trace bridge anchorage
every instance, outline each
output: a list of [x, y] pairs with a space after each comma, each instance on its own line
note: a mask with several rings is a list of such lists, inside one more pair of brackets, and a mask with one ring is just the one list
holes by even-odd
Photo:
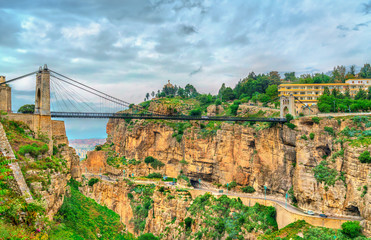
[[[6, 81], [5, 77], [1, 77], [0, 82], [1, 99], [0, 100], [0, 110], [6, 111], [11, 114], [11, 90], [8, 84], [15, 81], [34, 75], [36, 75], [35, 104], [35, 110], [34, 114], [41, 117], [60, 118], [110, 118], [133, 119], [158, 119], [177, 120], [181, 121], [186, 120], [209, 121], [231, 121], [240, 122], [244, 121], [261, 122], [272, 122], [283, 123], [287, 121], [284, 117], [286, 111], [294, 115], [296, 111], [292, 109], [294, 105], [291, 100], [286, 97], [281, 96], [281, 113], [280, 118], [259, 118], [241, 117], [219, 116], [198, 116], [176, 115], [165, 115], [152, 111], [147, 110], [141, 107], [115, 97], [66, 76], [50, 69], [49, 69], [46, 64], [37, 71]], [[126, 110], [131, 108], [130, 113]]]

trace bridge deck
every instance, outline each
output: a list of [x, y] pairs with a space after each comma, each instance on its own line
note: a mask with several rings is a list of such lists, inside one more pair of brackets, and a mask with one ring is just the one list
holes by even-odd
[[213, 121], [226, 121], [243, 122], [247, 121], [254, 122], [272, 122], [285, 123], [287, 119], [283, 118], [262, 118], [240, 117], [218, 116], [198, 116], [176, 115], [167, 115], [145, 114], [139, 114], [117, 113], [93, 113], [71, 112], [51, 112], [51, 117], [56, 118], [100, 118], [104, 119], [108, 118], [131, 119], [150, 119], [185, 120], [190, 120]]

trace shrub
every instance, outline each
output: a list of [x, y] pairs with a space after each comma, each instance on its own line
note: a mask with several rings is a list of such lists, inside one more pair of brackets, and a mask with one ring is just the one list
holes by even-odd
[[324, 131], [328, 132], [330, 135], [334, 136], [335, 135], [334, 131], [332, 127], [326, 127], [328, 126], [324, 127]]
[[31, 145], [27, 145], [21, 146], [19, 151], [18, 152], [19, 154], [24, 156], [28, 153], [29, 154], [33, 157], [35, 158], [39, 156], [41, 154], [46, 154], [44, 153], [48, 152], [49, 148], [47, 144], [44, 144], [44, 145], [40, 147], [35, 143]]
[[301, 139], [306, 140], [308, 140], [307, 136], [305, 134], [301, 136]]
[[361, 163], [371, 163], [371, 158], [370, 153], [369, 151], [365, 151], [361, 154], [360, 154], [359, 158], [357, 159], [359, 159]]
[[136, 239], [139, 240], [159, 240], [159, 238], [155, 236], [151, 233], [146, 233], [141, 235]]
[[193, 219], [189, 217], [188, 217], [184, 220], [185, 224], [185, 228], [186, 230], [190, 230], [191, 226], [193, 222]]
[[202, 112], [202, 110], [198, 108], [196, 109], [194, 109], [189, 112], [189, 115], [192, 116], [201, 116]]
[[152, 173], [148, 174], [147, 178], [162, 178], [162, 174], [160, 173]]
[[286, 114], [286, 116], [285, 116], [288, 123], [291, 123], [289, 122], [295, 118], [290, 114]]
[[351, 238], [354, 238], [360, 235], [361, 230], [361, 226], [360, 226], [358, 221], [347, 221], [341, 225], [342, 229], [342, 233]]
[[313, 117], [312, 120], [314, 123], [319, 124], [320, 120], [320, 118], [318, 117]]
[[302, 117], [304, 116], [304, 113], [300, 112], [302, 113], [299, 113], [299, 116]]
[[134, 197], [132, 193], [128, 193], [127, 195], [130, 200], [132, 200]]
[[225, 187], [229, 190], [230, 190], [236, 187], [237, 185], [238, 184], [234, 181], [233, 181], [230, 183], [225, 185]]
[[313, 140], [315, 136], [315, 134], [314, 133], [310, 133], [310, 135], [309, 136], [311, 140]]
[[146, 165], [147, 164], [151, 163], [155, 161], [155, 160], [156, 159], [151, 156], [147, 156], [144, 161], [145, 161]]
[[321, 183], [324, 182], [325, 185], [333, 186], [335, 183], [337, 179], [336, 178], [338, 174], [338, 172], [334, 169], [330, 169], [332, 168], [328, 167], [328, 162], [325, 160], [324, 160], [320, 162], [321, 163], [314, 168], [313, 169], [314, 173], [314, 177], [315, 177], [317, 181]]
[[89, 186], [93, 186], [95, 183], [99, 182], [99, 179], [97, 178], [91, 178], [88, 183]]
[[295, 129], [296, 127], [296, 125], [289, 122], [285, 124], [291, 129]]
[[101, 145], [97, 145], [95, 148], [96, 151], [98, 151], [102, 150], [102, 146]]
[[241, 188], [242, 192], [247, 193], [251, 193], [255, 192], [255, 189], [251, 186], [245, 186], [247, 187], [243, 187]]

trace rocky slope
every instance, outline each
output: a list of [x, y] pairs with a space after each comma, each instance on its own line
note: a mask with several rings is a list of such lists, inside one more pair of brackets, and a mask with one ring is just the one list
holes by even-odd
[[[268, 194], [277, 194], [283, 196], [289, 192], [301, 208], [331, 215], [351, 215], [360, 216], [366, 219], [362, 223], [366, 232], [371, 232], [371, 195], [368, 189], [371, 185], [371, 163], [360, 163], [359, 155], [366, 150], [371, 151], [368, 132], [370, 128], [369, 119], [364, 122], [359, 123], [349, 118], [339, 119], [322, 119], [317, 123], [313, 121], [311, 117], [304, 117], [293, 121], [296, 126], [293, 130], [285, 125], [270, 127], [265, 124], [256, 124], [251, 126], [228, 123], [207, 123], [192, 122], [186, 126], [163, 121], [150, 121], [136, 120], [129, 123], [123, 120], [111, 119], [107, 125], [108, 138], [107, 143], [121, 158], [141, 160], [142, 164], [125, 166], [126, 173], [144, 176], [152, 172], [160, 172], [171, 177], [176, 177], [183, 173], [196, 183], [199, 179], [210, 183], [225, 184], [234, 181], [241, 186], [249, 185], [262, 192], [266, 185]], [[147, 156], [151, 156], [166, 164], [157, 171], [146, 165], [143, 161]], [[352, 128], [360, 134], [365, 133], [365, 137], [352, 137], [341, 132]], [[102, 158], [104, 163], [107, 156], [101, 154], [98, 159]], [[116, 174], [122, 174], [120, 169]]]

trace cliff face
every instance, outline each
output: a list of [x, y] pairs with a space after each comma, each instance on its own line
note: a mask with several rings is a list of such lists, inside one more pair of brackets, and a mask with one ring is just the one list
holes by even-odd
[[[176, 177], [182, 173], [195, 181], [199, 180], [223, 184], [234, 181], [241, 186], [248, 185], [252, 186], [258, 191], [264, 191], [264, 185], [268, 187], [267, 193], [285, 195], [291, 187], [299, 207], [325, 213], [329, 215], [359, 215], [367, 220], [362, 223], [367, 231], [371, 231], [371, 193], [367, 190], [371, 185], [371, 163], [360, 163], [359, 155], [366, 150], [370, 151], [371, 147], [367, 144], [354, 144], [350, 141], [341, 140], [339, 132], [345, 128], [355, 126], [351, 120], [322, 119], [319, 124], [315, 123], [309, 118], [301, 118], [293, 122], [297, 127], [293, 130], [284, 125], [267, 128], [259, 126], [249, 127], [236, 124], [223, 123], [217, 130], [210, 134], [206, 134], [200, 123], [193, 122], [191, 127], [184, 130], [179, 142], [174, 136], [180, 131], [165, 122], [145, 121], [136, 121], [130, 124], [118, 119], [110, 120], [107, 126], [108, 137], [107, 141], [120, 156], [141, 160], [150, 155], [166, 164], [160, 171], [170, 177]], [[130, 166], [135, 169], [142, 169], [139, 175], [145, 175], [149, 173], [143, 165]], [[324, 131], [325, 127], [333, 129], [334, 135], [330, 130]], [[362, 130], [368, 130], [362, 125]], [[309, 138], [312, 132], [313, 139]]]

